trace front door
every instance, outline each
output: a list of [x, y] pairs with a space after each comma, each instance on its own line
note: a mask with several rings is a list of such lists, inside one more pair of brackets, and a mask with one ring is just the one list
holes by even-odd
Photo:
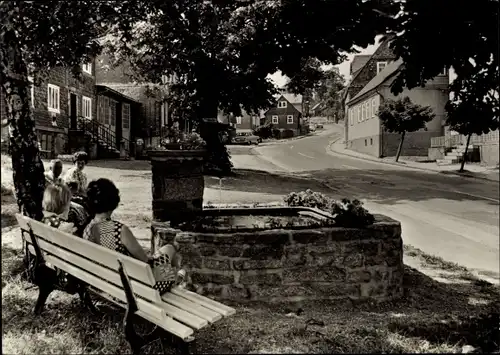
[[70, 129], [75, 130], [77, 129], [77, 95], [71, 92], [70, 97]]
[[115, 129], [116, 145], [117, 149], [121, 149], [122, 129], [122, 103], [117, 101], [116, 106], [116, 116]]

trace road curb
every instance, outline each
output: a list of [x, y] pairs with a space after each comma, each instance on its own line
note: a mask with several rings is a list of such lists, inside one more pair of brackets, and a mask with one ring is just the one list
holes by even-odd
[[440, 171], [419, 167], [403, 165], [395, 162], [385, 161], [362, 157], [343, 152], [340, 152], [334, 149], [333, 150], [333, 145], [343, 137], [339, 137], [328, 144], [328, 150], [332, 153], [371, 162], [401, 167], [402, 168], [411, 169], [444, 175], [450, 175], [465, 178], [476, 179], [486, 181], [498, 182], [498, 180], [491, 179], [487, 177], [471, 175], [469, 174], [463, 174], [453, 171]]

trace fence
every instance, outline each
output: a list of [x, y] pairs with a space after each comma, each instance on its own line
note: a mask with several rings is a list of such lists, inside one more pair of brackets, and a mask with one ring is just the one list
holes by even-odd
[[[431, 148], [443, 147], [450, 148], [459, 145], [466, 144], [467, 140], [467, 136], [463, 135], [454, 135], [448, 134], [444, 136], [435, 137], [431, 138]], [[490, 132], [486, 134], [479, 135], [473, 134], [470, 140], [470, 144], [474, 144], [478, 145], [492, 143], [499, 143], [499, 131], [495, 130]]]

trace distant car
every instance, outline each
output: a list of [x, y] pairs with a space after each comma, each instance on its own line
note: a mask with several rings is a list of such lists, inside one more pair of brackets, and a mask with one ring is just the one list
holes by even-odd
[[313, 132], [316, 130], [316, 125], [314, 124], [309, 124], [309, 129], [312, 133]]
[[323, 124], [317, 124], [316, 127], [318, 129], [323, 129]]
[[232, 143], [235, 144], [246, 144], [250, 145], [253, 144], [257, 145], [262, 142], [261, 138], [249, 132], [240, 132], [235, 134], [237, 135], [232, 139]]

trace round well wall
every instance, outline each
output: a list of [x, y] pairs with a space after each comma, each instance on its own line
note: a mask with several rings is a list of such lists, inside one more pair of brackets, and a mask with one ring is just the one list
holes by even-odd
[[237, 301], [258, 300], [272, 302], [289, 300], [294, 301], [305, 299], [369, 299], [379, 301], [389, 300], [402, 296], [403, 268], [403, 249], [400, 223], [385, 216], [375, 215], [375, 224], [364, 228], [322, 227], [299, 229], [285, 229], [257, 230], [249, 232], [235, 232], [213, 233], [182, 231], [168, 227], [166, 223], [152, 222], [152, 246], [153, 250], [164, 244], [176, 241], [179, 245], [184, 267], [188, 270], [192, 282], [197, 288], [198, 293], [221, 299], [229, 299]]

